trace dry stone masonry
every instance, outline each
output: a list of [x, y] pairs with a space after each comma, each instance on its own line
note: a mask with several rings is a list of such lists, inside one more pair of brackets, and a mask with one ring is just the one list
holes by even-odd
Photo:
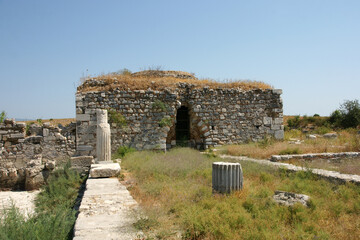
[[35, 189], [41, 186], [48, 175], [50, 171], [54, 169], [57, 163], [63, 162], [70, 158], [75, 152], [75, 131], [76, 129], [74, 124], [62, 129], [58, 127], [51, 126], [51, 123], [45, 123], [41, 126], [38, 124], [32, 124], [28, 126], [24, 123], [18, 123], [13, 119], [6, 119], [4, 123], [0, 123], [0, 189], [25, 189], [30, 190]]
[[[135, 90], [130, 89], [125, 90], [117, 88], [110, 90], [88, 91], [82, 91], [80, 86], [76, 98], [77, 141], [77, 155], [91, 155], [96, 157], [96, 136], [97, 122], [96, 109], [109, 109], [111, 132], [112, 152], [120, 146], [129, 146], [139, 150], [155, 149], [165, 150], [177, 145], [189, 146], [201, 149], [219, 145], [261, 140], [266, 136], [272, 136], [278, 139], [283, 139], [284, 134], [283, 127], [283, 112], [281, 95], [283, 91], [276, 89], [258, 89], [245, 91], [239, 88], [211, 88], [207, 86], [199, 88], [192, 84], [179, 82], [175, 89], [166, 88], [160, 91], [151, 89]], [[122, 118], [121, 122], [112, 121], [114, 112]], [[97, 81], [92, 79], [91, 86], [96, 86]], [[103, 85], [103, 81], [98, 80], [98, 84]]]

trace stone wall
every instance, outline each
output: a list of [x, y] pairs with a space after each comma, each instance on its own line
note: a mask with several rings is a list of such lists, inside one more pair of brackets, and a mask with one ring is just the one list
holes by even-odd
[[48, 175], [49, 171], [55, 168], [55, 165], [63, 162], [70, 158], [75, 152], [75, 132], [76, 128], [74, 124], [62, 129], [50, 125], [50, 123], [45, 123], [41, 126], [37, 124], [33, 124], [28, 126], [24, 123], [17, 123], [12, 119], [6, 119], [4, 123], [0, 123], [0, 189], [23, 189], [25, 188], [29, 190], [37, 188], [41, 185]]
[[282, 90], [255, 90], [245, 91], [238, 89], [226, 89], [194, 88], [191, 84], [179, 83], [177, 89], [173, 90], [167, 89], [163, 91], [145, 90], [120, 90], [89, 92], [78, 92], [76, 96], [77, 150], [78, 155], [96, 155], [96, 109], [113, 109], [122, 115], [126, 121], [126, 125], [112, 122], [110, 120], [112, 149], [114, 151], [120, 146], [126, 145], [140, 150], [149, 149], [155, 149], [164, 150], [176, 144], [176, 120], [177, 110], [182, 106], [188, 109], [190, 134], [190, 140], [187, 144], [193, 147], [202, 148], [224, 144], [239, 143], [249, 141], [258, 141], [268, 135], [282, 140], [284, 134], [283, 127], [283, 112], [281, 96]]

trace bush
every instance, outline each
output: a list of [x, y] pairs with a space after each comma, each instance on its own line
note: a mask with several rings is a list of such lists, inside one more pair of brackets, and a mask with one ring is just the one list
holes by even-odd
[[6, 112], [4, 111], [3, 110], [0, 114], [0, 123], [1, 123], [5, 120], [6, 116]]
[[0, 218], [0, 239], [53, 239], [72, 239], [72, 231], [76, 218], [75, 216], [76, 212], [73, 208], [75, 204], [78, 194], [78, 190], [82, 182], [82, 180], [78, 174], [69, 168], [71, 164], [67, 164], [64, 168], [54, 171], [48, 179], [48, 184], [44, 187], [42, 192], [37, 196], [36, 203], [36, 214], [27, 218], [21, 214], [17, 208], [13, 207], [4, 211]]
[[172, 122], [171, 118], [169, 117], [165, 117], [163, 118], [158, 122], [160, 127], [171, 126]]
[[342, 128], [355, 128], [359, 126], [360, 124], [360, 104], [358, 100], [347, 100], [342, 104], [341, 104], [339, 109], [334, 111], [331, 115], [329, 120], [331, 124], [335, 127]]
[[117, 150], [114, 156], [116, 158], [122, 158], [129, 153], [134, 152], [137, 150], [131, 147], [125, 146], [120, 146]]
[[127, 126], [127, 122], [124, 116], [120, 113], [113, 109], [109, 109], [108, 112], [109, 119], [111, 123], [114, 123], [118, 125], [116, 126], [122, 127]]
[[160, 109], [160, 110], [165, 112], [165, 110], [166, 112], [169, 106], [163, 102], [159, 100], [155, 100], [153, 104], [152, 103], [152, 108], [155, 109]]

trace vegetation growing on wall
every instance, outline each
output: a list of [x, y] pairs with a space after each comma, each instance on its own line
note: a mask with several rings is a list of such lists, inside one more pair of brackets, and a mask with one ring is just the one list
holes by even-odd
[[6, 112], [4, 111], [3, 110], [0, 114], [0, 123], [1, 123], [5, 120], [6, 116]]
[[155, 100], [152, 105], [153, 110], [154, 109], [158, 109], [164, 112], [166, 112], [169, 107], [168, 105], [163, 102], [159, 100]]
[[[126, 71], [120, 70], [120, 71], [89, 78], [83, 80], [83, 84], [78, 87], [78, 92], [96, 91], [100, 91], [114, 89], [116, 88], [125, 90], [129, 89], [136, 90], [142, 90], [151, 88], [153, 90], [163, 90], [167, 88], [173, 89], [178, 87], [179, 82], [190, 84], [195, 88], [202, 88], [206, 86], [216, 89], [219, 88], [239, 88], [243, 90], [262, 89], [272, 89], [272, 86], [262, 82], [245, 80], [229, 80], [220, 82], [210, 79], [198, 79], [194, 77], [194, 75], [186, 72], [176, 71], [147, 70], [142, 72], [132, 73], [128, 70]], [[97, 80], [101, 84], [94, 84]]]
[[122, 128], [123, 127], [127, 126], [127, 122], [125, 117], [119, 112], [113, 109], [109, 109], [108, 112], [109, 119], [111, 123], [115, 123], [117, 126]]
[[172, 125], [172, 121], [170, 117], [168, 116], [167, 116], [163, 118], [159, 121], [159, 126], [161, 127], [170, 126]]

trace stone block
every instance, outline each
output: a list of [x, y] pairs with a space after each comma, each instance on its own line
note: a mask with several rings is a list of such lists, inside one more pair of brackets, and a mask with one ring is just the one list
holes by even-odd
[[93, 146], [87, 145], [79, 145], [78, 147], [77, 145], [77, 150], [80, 151], [91, 151], [95, 148]]
[[100, 163], [98, 164], [92, 164], [90, 170], [90, 177], [93, 178], [104, 178], [115, 177], [119, 174], [121, 169], [119, 164], [117, 163]]
[[275, 118], [274, 120], [274, 124], [277, 125], [282, 125], [283, 123], [283, 118]]
[[275, 94], [277, 94], [281, 95], [282, 93], [282, 89], [274, 89], [271, 91]]
[[272, 123], [272, 118], [270, 117], [264, 117], [263, 120], [263, 124], [266, 125], [271, 125]]
[[284, 139], [284, 130], [276, 130], [274, 134], [275, 139], [280, 140]]
[[94, 163], [94, 159], [93, 156], [79, 156], [75, 157], [71, 157], [71, 166], [82, 167], [89, 167]]
[[77, 114], [76, 117], [76, 121], [90, 121], [90, 114]]

